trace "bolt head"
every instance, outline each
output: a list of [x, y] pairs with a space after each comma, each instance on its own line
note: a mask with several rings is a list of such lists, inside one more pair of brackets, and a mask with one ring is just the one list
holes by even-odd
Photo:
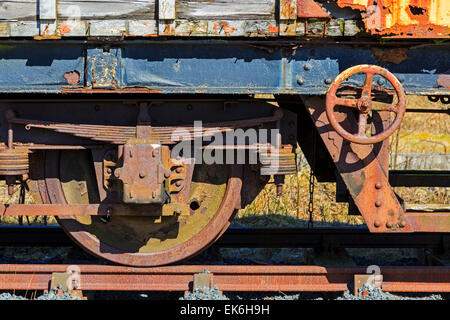
[[112, 172], [111, 168], [108, 168], [107, 171], [108, 174], [111, 174]]
[[380, 207], [382, 203], [380, 200], [376, 200], [375, 202], [375, 206], [378, 207]]
[[324, 80], [325, 84], [331, 84], [332, 83], [332, 79], [331, 78], [327, 78]]
[[381, 226], [381, 222], [379, 220], [375, 220], [374, 222], [374, 226], [378, 228], [379, 227]]
[[164, 174], [164, 176], [166, 179], [170, 177], [170, 175], [171, 175], [169, 171], [165, 171]]

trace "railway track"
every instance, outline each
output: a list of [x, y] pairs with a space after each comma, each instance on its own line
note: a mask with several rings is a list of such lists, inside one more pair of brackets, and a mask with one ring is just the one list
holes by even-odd
[[[370, 232], [366, 227], [348, 227], [332, 228], [328, 227], [308, 228], [262, 228], [230, 227], [224, 234], [213, 246], [221, 247], [268, 248], [323, 247], [366, 248], [423, 248], [444, 249], [450, 246], [450, 235], [446, 233], [416, 233], [412, 234], [402, 233], [379, 234]], [[59, 226], [0, 226], [0, 246], [71, 246], [75, 245]]]
[[[359, 289], [370, 274], [365, 266], [354, 266], [333, 267], [302, 265], [293, 266], [273, 265], [176, 265], [160, 267], [143, 268], [98, 264], [95, 260], [92, 264], [73, 265], [63, 264], [0, 264], [0, 290], [47, 290], [57, 283], [55, 279], [63, 275], [76, 276], [77, 284], [76, 289], [80, 291], [191, 291], [201, 286], [217, 287], [220, 291], [234, 292], [267, 292], [271, 291], [296, 292], [300, 291], [315, 292], [343, 292], [351, 289], [356, 296]], [[444, 233], [392, 234], [371, 234], [366, 228], [360, 227], [306, 229], [302, 228], [234, 228], [228, 229], [215, 246], [222, 247], [325, 247], [330, 245], [345, 247], [392, 247], [445, 248], [448, 241], [448, 235]], [[391, 292], [450, 292], [450, 266], [381, 266], [379, 287], [384, 291]], [[1, 226], [0, 231], [0, 246], [70, 246], [75, 245], [58, 226], [39, 227], [35, 226]]]
[[[180, 265], [161, 267], [144, 268], [104, 265], [79, 265], [77, 271], [78, 285], [76, 289], [86, 291], [96, 290], [109, 291], [188, 291], [201, 284], [211, 286], [215, 285], [222, 291], [246, 291], [250, 292], [287, 291], [334, 292], [350, 290], [356, 286], [355, 282], [359, 275], [366, 275], [366, 267], [287, 266], [227, 265]], [[396, 292], [450, 292], [450, 267], [381, 267], [382, 282], [381, 287], [383, 291]], [[40, 265], [2, 264], [0, 268], [0, 290], [48, 290], [53, 275], [64, 273], [70, 268], [74, 271], [74, 266], [64, 265]]]

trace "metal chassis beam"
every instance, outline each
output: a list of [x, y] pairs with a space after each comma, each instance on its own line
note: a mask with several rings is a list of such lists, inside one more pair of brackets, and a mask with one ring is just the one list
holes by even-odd
[[[399, 42], [383, 44], [374, 41], [358, 42], [314, 41], [306, 42], [281, 40], [273, 41], [174, 40], [134, 41], [109, 41], [70, 40], [58, 41], [6, 40], [0, 42], [0, 93], [78, 93], [82, 94], [109, 93], [153, 94], [157, 93], [172, 94], [292, 94], [315, 95], [325, 94], [332, 80], [345, 69], [358, 64], [373, 64], [381, 66], [394, 73], [401, 82], [408, 94], [435, 95], [450, 95], [450, 89], [438, 81], [439, 76], [448, 74], [450, 57], [449, 43], [435, 44], [420, 42]], [[402, 51], [403, 59], [394, 61], [388, 57], [397, 48]], [[363, 79], [356, 78], [346, 84], [357, 86], [362, 85]], [[386, 86], [381, 78], [374, 80]], [[385, 51], [390, 54], [380, 54]]]

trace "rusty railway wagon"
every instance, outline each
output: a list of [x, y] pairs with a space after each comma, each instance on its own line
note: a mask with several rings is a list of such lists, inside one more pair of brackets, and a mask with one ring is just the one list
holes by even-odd
[[[370, 232], [450, 232], [450, 216], [447, 210], [411, 210], [393, 190], [392, 186], [449, 186], [448, 174], [444, 171], [432, 177], [419, 172], [409, 172], [407, 178], [390, 179], [388, 142], [408, 111], [423, 112], [406, 106], [406, 95], [422, 95], [447, 103], [450, 93], [450, 2], [446, 0], [22, 0], [1, 0], [0, 5], [0, 172], [11, 195], [20, 186], [31, 193], [36, 203], [2, 203], [3, 216], [25, 215], [54, 215], [71, 238], [90, 253], [116, 263], [135, 266], [152, 266], [170, 264], [193, 256], [213, 243], [227, 228], [236, 211], [252, 202], [272, 176], [280, 194], [285, 175], [296, 174], [296, 145], [300, 146], [319, 182], [336, 182], [336, 201], [349, 203], [349, 214], [361, 214]], [[220, 154], [226, 154], [227, 161], [215, 161]], [[449, 112], [430, 108], [424, 112]], [[235, 161], [244, 154], [245, 161]]]

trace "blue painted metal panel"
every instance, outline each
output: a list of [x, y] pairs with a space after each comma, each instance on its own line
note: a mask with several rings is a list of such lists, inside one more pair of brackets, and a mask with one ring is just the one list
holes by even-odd
[[[172, 41], [134, 41], [105, 45], [82, 42], [67, 41], [49, 42], [13, 42], [0, 46], [0, 92], [59, 92], [68, 87], [81, 87], [68, 85], [63, 77], [65, 72], [76, 70], [81, 73], [81, 81], [85, 88], [100, 89], [121, 89], [137, 87], [144, 87], [160, 93], [204, 93], [247, 94], [260, 93], [325, 94], [330, 83], [339, 73], [352, 66], [360, 64], [375, 64], [386, 68], [392, 72], [402, 81], [408, 94], [449, 94], [449, 90], [437, 85], [438, 74], [448, 73], [450, 69], [450, 44], [435, 44], [408, 48], [406, 60], [396, 63], [391, 63], [379, 60], [372, 52], [372, 47], [340, 44], [300, 44], [293, 46], [281, 46], [277, 43], [198, 40], [174, 40]], [[361, 85], [362, 77], [353, 77], [349, 83]]]
[[83, 46], [71, 44], [63, 45], [48, 45], [43, 43], [31, 42], [23, 42], [19, 43], [0, 43], [0, 92], [60, 92], [63, 86], [67, 86], [67, 82], [63, 75], [67, 72], [76, 71], [80, 74], [80, 84], [84, 83], [84, 67]]

